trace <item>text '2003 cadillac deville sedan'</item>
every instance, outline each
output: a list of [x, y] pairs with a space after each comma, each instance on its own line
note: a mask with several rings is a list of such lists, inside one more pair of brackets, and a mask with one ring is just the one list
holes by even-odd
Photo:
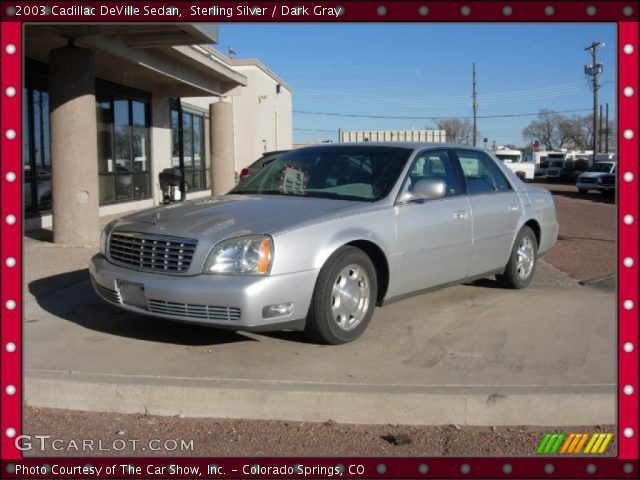
[[131, 311], [170, 319], [242, 330], [300, 329], [320, 342], [339, 344], [359, 338], [370, 322], [375, 306], [415, 292], [493, 275], [507, 288], [524, 288], [532, 281], [538, 256], [551, 249], [557, 240], [558, 227], [553, 201], [548, 191], [525, 184], [486, 151], [466, 146], [404, 143], [327, 145], [297, 149], [284, 155], [227, 194], [139, 212], [109, 223], [102, 234], [101, 253], [92, 258], [90, 269], [94, 287], [103, 299]]

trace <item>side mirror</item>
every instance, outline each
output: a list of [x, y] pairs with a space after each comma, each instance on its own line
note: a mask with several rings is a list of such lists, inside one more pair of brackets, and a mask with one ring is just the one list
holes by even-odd
[[411, 191], [404, 192], [399, 199], [399, 203], [406, 203], [418, 200], [429, 200], [441, 198], [445, 196], [447, 187], [446, 183], [443, 179], [437, 178], [429, 178], [416, 181]]

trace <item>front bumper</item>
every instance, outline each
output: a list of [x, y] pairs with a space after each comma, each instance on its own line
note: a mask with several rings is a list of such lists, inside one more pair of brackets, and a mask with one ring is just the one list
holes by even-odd
[[[90, 274], [95, 291], [103, 300], [133, 312], [174, 320], [242, 330], [276, 330], [286, 328], [303, 329], [318, 274], [318, 270], [271, 276], [216, 275], [201, 274], [193, 276], [166, 275], [157, 273], [148, 273], [121, 267], [108, 262], [103, 255], [97, 254], [90, 261]], [[293, 303], [293, 310], [289, 315], [263, 319], [263, 307], [282, 303]], [[122, 282], [142, 286], [142, 295], [133, 304], [127, 302], [127, 293], [122, 291]]]
[[585, 183], [578, 181], [575, 186], [580, 190], [593, 190], [602, 191], [606, 192], [615, 190], [615, 185], [607, 185], [601, 184], [594, 182], [595, 183], [588, 182], [590, 183]]
[[554, 169], [547, 169], [545, 173], [546, 178], [553, 178], [555, 179], [560, 178], [564, 175], [562, 170]]

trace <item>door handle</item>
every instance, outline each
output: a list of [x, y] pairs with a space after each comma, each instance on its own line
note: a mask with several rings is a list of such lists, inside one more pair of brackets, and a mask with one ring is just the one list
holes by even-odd
[[519, 209], [518, 205], [512, 204], [508, 206], [509, 211], [514, 212], [518, 211]]
[[453, 215], [455, 219], [463, 219], [467, 218], [467, 212], [462, 210], [460, 211], [455, 211]]

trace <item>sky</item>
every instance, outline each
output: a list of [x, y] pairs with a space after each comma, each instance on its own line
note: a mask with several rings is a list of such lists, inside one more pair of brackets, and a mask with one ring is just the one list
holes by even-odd
[[[440, 23], [252, 24], [220, 23], [217, 49], [226, 54], [229, 46], [235, 50], [237, 58], [258, 58], [292, 88], [293, 104], [293, 143], [326, 140], [337, 141], [337, 130], [435, 129], [434, 121], [424, 117], [471, 117], [472, 63], [476, 65], [479, 141], [488, 138], [488, 144], [524, 146], [522, 131], [541, 109], [560, 111], [579, 110], [565, 115], [588, 115], [593, 109], [593, 97], [583, 66], [591, 62], [591, 55], [583, 49], [596, 40], [606, 45], [598, 51], [598, 60], [605, 68], [600, 78], [599, 103], [609, 103], [610, 118], [615, 117], [616, 67], [616, 25], [612, 23], [566, 24], [468, 24]], [[495, 118], [480, 118], [484, 116], [531, 114], [527, 116]], [[419, 117], [415, 118], [364, 118], [368, 117]]]

